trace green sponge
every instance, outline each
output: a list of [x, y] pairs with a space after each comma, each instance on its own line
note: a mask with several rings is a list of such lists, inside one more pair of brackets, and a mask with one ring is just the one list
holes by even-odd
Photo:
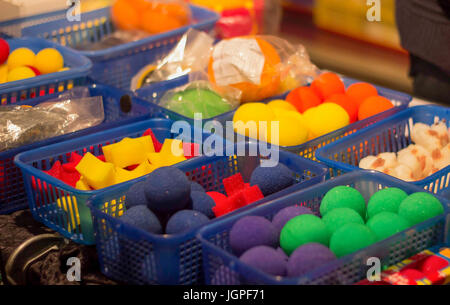
[[370, 199], [368, 203], [367, 210], [368, 218], [374, 217], [377, 214], [384, 211], [388, 212], [397, 213], [401, 202], [408, 197], [408, 194], [402, 190], [398, 188], [393, 187], [391, 188], [386, 188], [379, 191], [374, 194]]
[[300, 246], [308, 243], [315, 242], [328, 246], [330, 235], [324, 222], [317, 216], [308, 214], [304, 214], [293, 218], [287, 222], [281, 231], [280, 236], [280, 244], [285, 253], [289, 255]]
[[444, 209], [442, 205], [439, 200], [432, 195], [428, 193], [423, 192], [419, 192], [410, 195], [405, 199], [401, 203], [399, 207], [398, 214], [408, 220], [411, 225], [415, 225], [431, 218], [435, 217], [444, 213]]
[[373, 217], [368, 220], [367, 225], [374, 233], [379, 241], [387, 238], [410, 227], [409, 222], [402, 217], [394, 213], [390, 212], [380, 212]]
[[336, 208], [344, 208], [344, 207], [352, 209], [359, 213], [362, 218], [365, 219], [366, 213], [366, 206], [365, 201], [363, 197], [359, 191], [351, 187], [345, 186], [337, 186], [328, 191], [322, 200], [320, 207], [320, 212], [323, 217], [330, 211]]
[[364, 221], [360, 215], [355, 211], [349, 208], [336, 208], [326, 214], [322, 219], [326, 225], [331, 235], [338, 229], [344, 225], [348, 223], [355, 223], [364, 225]]
[[374, 233], [366, 226], [361, 224], [350, 223], [345, 225], [340, 228], [331, 236], [330, 243], [330, 249], [337, 257], [341, 257], [354, 252], [371, 245], [376, 242], [376, 237]]

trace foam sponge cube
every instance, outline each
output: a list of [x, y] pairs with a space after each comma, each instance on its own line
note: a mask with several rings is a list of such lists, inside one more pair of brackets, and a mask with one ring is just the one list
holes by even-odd
[[141, 177], [150, 173], [155, 169], [155, 167], [149, 164], [148, 161], [144, 161], [138, 166], [133, 170], [128, 170], [117, 167], [115, 169], [115, 182], [116, 184], [121, 183]]
[[166, 139], [159, 153], [155, 153], [155, 152], [147, 154], [148, 161], [157, 168], [166, 166], [170, 166], [181, 162], [187, 160], [184, 156], [183, 144], [181, 140], [170, 139]]
[[103, 147], [103, 152], [105, 156], [105, 160], [111, 163], [120, 168], [124, 168], [131, 165], [140, 164], [144, 162], [148, 153], [154, 152], [152, 141], [150, 136], [143, 137], [134, 139], [126, 138], [117, 143], [106, 146]]
[[91, 190], [91, 189], [86, 181], [83, 177], [80, 177], [80, 178], [77, 182], [75, 186], [76, 189], [87, 191]]
[[115, 182], [115, 168], [113, 164], [100, 161], [100, 160], [90, 153], [88, 151], [83, 158], [76, 167], [77, 171], [82, 175], [90, 187], [95, 189], [99, 189], [107, 187], [113, 185]]

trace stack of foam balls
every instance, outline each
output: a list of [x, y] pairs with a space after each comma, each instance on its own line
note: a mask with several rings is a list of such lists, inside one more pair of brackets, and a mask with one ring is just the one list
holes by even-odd
[[125, 204], [126, 210], [119, 219], [140, 229], [153, 234], [184, 234], [207, 223], [212, 219], [227, 214], [247, 205], [251, 204], [265, 197], [289, 187], [295, 183], [294, 174], [286, 166], [279, 164], [276, 168], [257, 167], [252, 173], [249, 183], [245, 183], [240, 173], [231, 176], [222, 180], [226, 195], [216, 191], [206, 192], [202, 185], [194, 181], [190, 181], [184, 172], [174, 167], [162, 167], [153, 171], [145, 180], [132, 185], [125, 195]]
[[243, 262], [270, 275], [276, 276], [297, 277], [305, 274], [332, 261], [383, 240], [412, 226], [444, 213], [444, 209], [439, 200], [429, 193], [420, 192], [407, 195], [403, 190], [393, 187], [380, 190], [369, 199], [367, 206], [365, 200], [359, 191], [349, 186], [337, 186], [328, 191], [322, 199], [320, 207], [320, 217], [316, 216], [311, 209], [303, 206], [290, 206], [282, 209], [273, 217], [272, 221], [260, 216], [246, 216], [237, 221], [232, 227], [229, 234], [229, 243], [233, 252]]
[[45, 74], [53, 73], [65, 70], [63, 57], [59, 51], [53, 48], [47, 48], [40, 50], [36, 55], [31, 49], [23, 47], [10, 51], [10, 47], [6, 40], [0, 38], [0, 84], [34, 77]]
[[[271, 143], [275, 140], [271, 136], [271, 125], [273, 121], [279, 121], [279, 134], [278, 145], [285, 146], [293, 146], [300, 145], [308, 141], [339, 129], [357, 121], [365, 119], [394, 107], [393, 103], [388, 99], [378, 95], [377, 89], [373, 85], [366, 83], [356, 83], [351, 85], [346, 89], [338, 75], [326, 71], [319, 76], [308, 86], [299, 87], [293, 90], [287, 95], [286, 100], [274, 100], [268, 103], [250, 103], [244, 104], [237, 109], [233, 118], [234, 128], [237, 133]], [[237, 123], [240, 121], [244, 123], [252, 122], [266, 122], [267, 130], [260, 130], [259, 125], [255, 130], [241, 129]]]

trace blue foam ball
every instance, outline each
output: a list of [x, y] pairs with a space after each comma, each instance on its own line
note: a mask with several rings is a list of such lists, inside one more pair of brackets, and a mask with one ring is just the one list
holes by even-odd
[[195, 191], [191, 193], [192, 207], [193, 210], [200, 212], [205, 215], [209, 218], [211, 219], [215, 217], [215, 215], [212, 209], [215, 205], [215, 202], [207, 193]]
[[317, 243], [309, 243], [301, 246], [294, 251], [289, 258], [287, 265], [287, 275], [290, 277], [295, 277], [300, 276], [313, 270], [323, 265], [336, 259], [335, 254], [327, 247], [321, 244]]
[[181, 210], [174, 214], [169, 220], [166, 227], [166, 234], [179, 234], [187, 232], [191, 230], [199, 227], [209, 222], [209, 218], [205, 215], [197, 211], [189, 210]]
[[156, 215], [145, 206], [143, 205], [138, 205], [126, 210], [122, 216], [118, 218], [126, 223], [151, 233], [160, 234], [162, 233], [162, 227]]
[[232, 251], [239, 256], [246, 251], [254, 247], [263, 245], [276, 248], [279, 241], [279, 235], [276, 228], [270, 221], [263, 217], [259, 216], [245, 216], [236, 222], [232, 227], [229, 234], [229, 240]]
[[130, 187], [128, 191], [126, 192], [125, 197], [125, 205], [127, 209], [129, 209], [135, 206], [142, 205], [147, 205], [147, 201], [144, 190], [145, 186], [144, 182], [138, 182]]
[[195, 182], [191, 182], [191, 192], [197, 191], [200, 192], [206, 192], [202, 185], [198, 184], [200, 183]]
[[314, 214], [310, 209], [306, 207], [296, 206], [290, 206], [280, 210], [277, 214], [273, 217], [272, 222], [280, 233], [282, 229], [287, 222], [291, 219], [297, 216], [305, 214], [309, 214], [314, 215]]
[[191, 183], [187, 178], [184, 172], [174, 167], [162, 167], [155, 170], [149, 175], [145, 181], [145, 193], [148, 208], [157, 213], [173, 213], [186, 207], [190, 199]]
[[258, 185], [260, 189], [264, 196], [270, 195], [280, 191], [294, 184], [295, 180], [293, 172], [283, 164], [279, 163], [274, 167], [266, 167], [258, 166], [253, 172], [250, 179], [250, 186]]
[[246, 251], [240, 258], [240, 260], [248, 265], [271, 275], [278, 276], [284, 276], [286, 273], [286, 268], [287, 262], [284, 256], [279, 252], [275, 249], [267, 246], [257, 246]]

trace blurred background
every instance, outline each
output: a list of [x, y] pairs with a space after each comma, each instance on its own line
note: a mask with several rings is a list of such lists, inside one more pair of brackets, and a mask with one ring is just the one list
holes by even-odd
[[[368, 7], [365, 0], [205, 0], [188, 0], [192, 3], [212, 8], [221, 14], [222, 18], [216, 29], [219, 36], [226, 37], [256, 33], [278, 34], [291, 42], [305, 45], [314, 63], [323, 69], [329, 69], [356, 78], [405, 92], [412, 93], [412, 80], [408, 77], [409, 59], [407, 52], [400, 47], [399, 37], [395, 21], [395, 0], [381, 0], [381, 22], [369, 22], [366, 17]], [[71, 0], [0, 0], [0, 21], [66, 9]], [[93, 10], [111, 4], [113, 0], [80, 0], [80, 12]]]

